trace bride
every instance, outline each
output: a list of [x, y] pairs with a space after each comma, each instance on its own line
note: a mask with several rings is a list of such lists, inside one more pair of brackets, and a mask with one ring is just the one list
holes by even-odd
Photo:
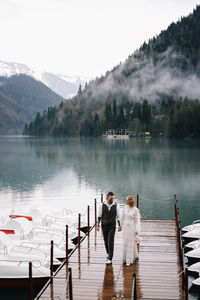
[[137, 247], [137, 242], [139, 241], [140, 229], [140, 216], [139, 209], [135, 207], [135, 201], [133, 196], [128, 196], [126, 200], [126, 204], [124, 208], [122, 213], [121, 220], [123, 236], [123, 262], [128, 266], [133, 263], [135, 259], [139, 257], [139, 255]]

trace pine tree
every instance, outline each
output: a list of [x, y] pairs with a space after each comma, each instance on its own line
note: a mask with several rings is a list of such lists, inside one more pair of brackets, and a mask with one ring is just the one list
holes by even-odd
[[126, 128], [126, 120], [124, 114], [123, 106], [122, 103], [119, 107], [118, 123], [118, 125], [119, 128], [124, 128], [122, 129]]
[[117, 128], [117, 108], [116, 101], [114, 98], [113, 103], [113, 113], [112, 117], [113, 115], [112, 120], [112, 125], [113, 123], [112, 128], [115, 129]]
[[82, 94], [82, 87], [80, 83], [78, 91], [78, 96], [80, 97]]
[[105, 129], [109, 129], [112, 125], [112, 112], [110, 102], [107, 101], [105, 107], [104, 111], [105, 123], [104, 125]]

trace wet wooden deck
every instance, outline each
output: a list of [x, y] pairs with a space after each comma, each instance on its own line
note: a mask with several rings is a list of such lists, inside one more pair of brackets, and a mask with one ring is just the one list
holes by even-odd
[[[137, 291], [138, 299], [149, 300], [149, 299], [160, 300], [172, 300], [185, 299], [181, 287], [181, 277], [178, 273], [181, 271], [178, 254], [178, 247], [176, 235], [176, 228], [174, 220], [142, 220], [142, 240], [139, 260], [135, 265], [127, 266], [122, 264], [122, 232], [116, 232], [113, 262], [112, 266], [106, 266], [106, 254], [102, 235], [101, 231], [97, 233], [94, 228], [90, 233], [89, 237], [86, 237], [81, 244], [80, 249], [77, 249], [69, 259], [69, 265], [72, 269], [73, 287], [73, 300], [89, 300], [96, 299], [100, 300], [119, 299], [131, 299], [133, 279], [132, 275], [136, 272], [137, 278]], [[59, 271], [51, 286], [50, 284], [40, 298], [41, 300], [48, 299], [54, 300], [63, 299], [68, 299], [68, 289], [66, 283], [67, 266], [65, 266]]]

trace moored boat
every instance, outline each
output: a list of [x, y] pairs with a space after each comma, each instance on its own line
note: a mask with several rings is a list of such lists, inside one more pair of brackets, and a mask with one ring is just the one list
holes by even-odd
[[185, 226], [180, 230], [184, 233], [185, 233], [189, 231], [197, 229], [197, 230], [200, 229], [200, 220], [195, 220], [192, 224]]
[[184, 240], [184, 242], [185, 244], [191, 242], [195, 240], [200, 239], [200, 227], [199, 229], [195, 229], [187, 232], [182, 235], [182, 237]]
[[200, 277], [198, 278], [193, 281], [192, 280], [192, 285], [190, 289], [190, 292], [195, 293], [197, 293], [199, 296], [200, 292]]
[[132, 136], [132, 131], [131, 131], [128, 129], [109, 129], [108, 131], [107, 129], [105, 136], [109, 139], [129, 139], [130, 136]]
[[[28, 287], [29, 277], [29, 263], [27, 262], [23, 262], [19, 263], [19, 261], [1, 261], [0, 259], [0, 288], [3, 289], [9, 288], [10, 289], [15, 288], [19, 289], [23, 288], [23, 289]], [[48, 280], [50, 277], [50, 273], [49, 269], [43, 266], [35, 266], [33, 263], [32, 272], [33, 284], [34, 288], [38, 287], [42, 287]]]
[[187, 252], [195, 249], [200, 248], [200, 239], [196, 240], [195, 240], [186, 244], [184, 248], [184, 252], [187, 253]]
[[200, 262], [196, 262], [198, 263], [195, 263], [189, 266], [188, 269], [189, 275], [191, 275], [196, 278], [200, 277], [199, 276], [200, 270]]
[[200, 262], [200, 248], [198, 248], [193, 250], [192, 250], [186, 253], [185, 254], [185, 255], [188, 259], [190, 265], [191, 264], [195, 263]]

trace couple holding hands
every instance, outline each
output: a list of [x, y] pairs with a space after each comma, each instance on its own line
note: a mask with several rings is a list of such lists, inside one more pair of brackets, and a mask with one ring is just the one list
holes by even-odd
[[133, 196], [128, 196], [126, 199], [126, 204], [123, 210], [121, 218], [120, 217], [120, 209], [119, 205], [115, 201], [113, 192], [109, 191], [106, 197], [106, 201], [101, 204], [99, 208], [98, 215], [97, 231], [99, 231], [99, 227], [101, 222], [102, 231], [106, 250], [107, 254], [107, 259], [106, 264], [112, 264], [113, 253], [114, 249], [114, 239], [116, 227], [116, 219], [118, 224], [118, 231], [122, 230], [123, 240], [123, 263], [126, 263], [127, 266], [134, 263], [134, 262], [139, 256], [138, 247], [140, 231], [140, 214], [138, 209], [135, 205], [135, 201]]

